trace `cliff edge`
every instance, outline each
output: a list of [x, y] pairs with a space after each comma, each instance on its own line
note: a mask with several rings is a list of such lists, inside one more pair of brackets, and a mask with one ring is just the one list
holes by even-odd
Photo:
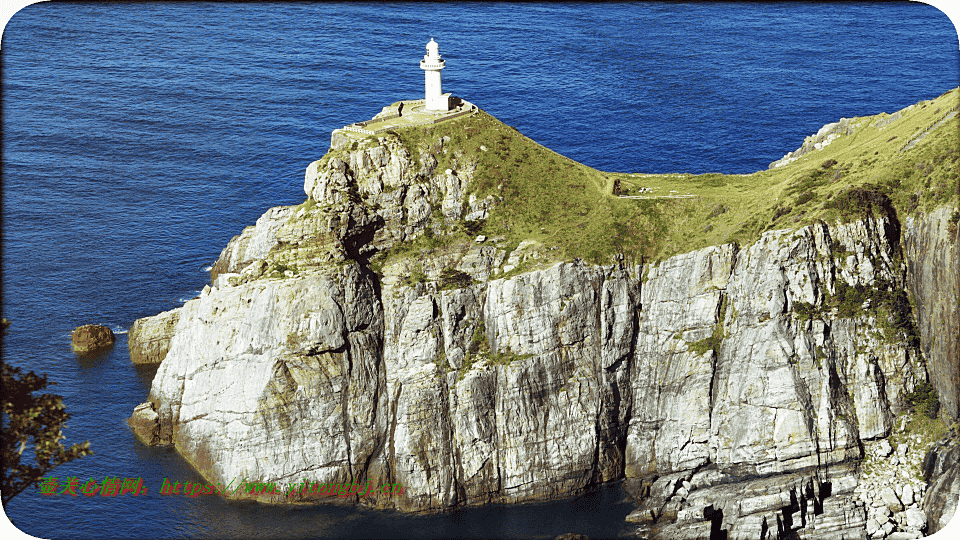
[[[412, 511], [440, 511], [460, 506], [540, 500], [577, 495], [605, 482], [624, 480], [638, 502], [637, 532], [663, 538], [856, 537], [928, 533], [922, 457], [957, 414], [957, 345], [960, 327], [957, 95], [956, 89], [880, 125], [886, 117], [855, 119], [836, 140], [752, 177], [614, 174], [595, 171], [541, 147], [481, 111], [439, 124], [371, 135], [337, 132], [330, 152], [305, 170], [305, 204], [271, 209], [227, 245], [211, 272], [212, 284], [178, 310], [138, 321], [129, 345], [160, 364], [146, 405], [139, 407], [155, 431], [143, 439], [172, 445], [211, 482], [226, 484], [236, 478], [285, 484], [351, 482], [404, 485], [401, 496], [333, 498], [338, 502]], [[656, 191], [683, 184], [692, 199], [626, 199], [619, 195], [640, 185]], [[280, 503], [321, 501], [306, 489], [291, 496], [238, 491], [228, 496]], [[896, 129], [914, 135], [923, 128], [926, 137], [883, 154], [873, 149]], [[912, 171], [891, 184], [875, 175], [891, 163]]]

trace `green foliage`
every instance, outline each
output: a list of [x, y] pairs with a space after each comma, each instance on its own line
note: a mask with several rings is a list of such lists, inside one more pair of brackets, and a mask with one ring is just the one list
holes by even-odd
[[819, 168], [807, 173], [792, 184], [786, 189], [785, 194], [791, 194], [807, 192], [822, 186], [828, 182], [829, 177], [825, 169]]
[[796, 205], [800, 206], [814, 199], [816, 194], [812, 191], [807, 191], [798, 196], [796, 201]]
[[937, 417], [940, 407], [939, 399], [936, 391], [932, 385], [925, 381], [921, 381], [915, 387], [914, 391], [909, 393], [905, 397], [906, 401], [910, 406], [911, 412], [933, 419]]
[[415, 265], [410, 269], [410, 273], [401, 280], [402, 284], [409, 286], [415, 285], [419, 283], [425, 283], [428, 279], [420, 265]]
[[837, 210], [842, 221], [856, 219], [868, 214], [872, 214], [875, 208], [890, 216], [893, 212], [891, 200], [877, 185], [865, 185], [863, 186], [855, 186], [845, 190], [824, 205], [824, 208]]
[[710, 212], [708, 218], [714, 218], [730, 210], [725, 205], [721, 204], [715, 204], [713, 208]]
[[476, 326], [470, 342], [468, 346], [467, 354], [475, 354], [480, 351], [489, 351], [489, 347], [486, 339], [484, 322], [481, 319]]
[[477, 235], [481, 232], [485, 224], [486, 220], [482, 219], [480, 220], [464, 221], [462, 226], [465, 233], [472, 236]]
[[814, 304], [806, 302], [794, 302], [793, 307], [793, 312], [797, 320], [802, 321], [806, 321], [812, 318], [820, 316], [821, 314]]
[[835, 283], [835, 289], [836, 293], [828, 300], [828, 303], [838, 308], [839, 317], [847, 318], [857, 316], [862, 312], [862, 305], [867, 300], [879, 299], [877, 296], [878, 291], [874, 289], [867, 289], [864, 285], [860, 284], [853, 286], [848, 285], [843, 279], [837, 279]]
[[[543, 147], [483, 112], [429, 126], [405, 126], [377, 135], [400, 141], [414, 159], [427, 152], [436, 157], [438, 170], [476, 165], [465, 195], [495, 200], [485, 222], [462, 222], [458, 229], [464, 235], [501, 236], [507, 244], [534, 238], [548, 248], [555, 259], [570, 260], [577, 257], [605, 265], [617, 259], [655, 261], [668, 256], [726, 242], [751, 243], [772, 227], [798, 227], [817, 222], [850, 221], [869, 213], [901, 218], [960, 200], [960, 149], [957, 118], [946, 119], [944, 111], [956, 110], [960, 92], [952, 90], [934, 100], [903, 111], [891, 122], [886, 115], [850, 119], [849, 129], [826, 145], [778, 168], [742, 175], [631, 174], [601, 172], [570, 160]], [[441, 224], [434, 224], [438, 239], [425, 234], [411, 250], [440, 249], [446, 237]], [[650, 199], [623, 199], [617, 194], [636, 194]], [[671, 193], [695, 195], [691, 198], [671, 198]], [[960, 217], [949, 222], [955, 227]]]
[[701, 340], [688, 344], [689, 349], [702, 356], [708, 351], [711, 350], [718, 352], [726, 335], [724, 328], [725, 315], [727, 304], [727, 297], [722, 295], [718, 311], [718, 320], [713, 329], [711, 336]]
[[290, 271], [297, 275], [300, 271], [298, 267], [287, 261], [281, 261], [272, 261], [264, 273], [266, 275], [270, 277], [279, 277], [281, 278], [286, 277], [286, 272]]
[[481, 359], [485, 359], [492, 364], [501, 365], [508, 365], [514, 361], [526, 359], [534, 355], [528, 354], [519, 355], [510, 351], [495, 352], [491, 351], [485, 333], [485, 327], [483, 321], [479, 321], [468, 345], [467, 352], [464, 357], [459, 371], [458, 380], [462, 380], [466, 373], [469, 372], [475, 362]]
[[[33, 395], [34, 393], [56, 383], [48, 381], [46, 375], [38, 376], [33, 371], [23, 374], [20, 369], [2, 362], [2, 468], [0, 483], [3, 506], [30, 486], [36, 486], [54, 467], [92, 454], [89, 441], [82, 443], [76, 443], [67, 448], [60, 442], [66, 437], [61, 433], [70, 415], [65, 411], [61, 396], [50, 394]], [[31, 449], [35, 464], [20, 462], [27, 448]], [[2, 335], [10, 324], [6, 319], [2, 319]]]
[[382, 278], [384, 274], [383, 275], [384, 252], [380, 252], [369, 260], [369, 267], [372, 272], [378, 276], [378, 278]]
[[867, 287], [861, 284], [850, 286], [842, 279], [836, 279], [834, 294], [827, 293], [821, 306], [805, 302], [794, 302], [792, 310], [797, 321], [806, 321], [812, 318], [823, 318], [828, 311], [836, 308], [839, 318], [851, 318], [863, 314], [865, 303], [869, 301], [868, 307], [876, 312], [878, 324], [883, 331], [882, 338], [891, 343], [903, 341], [915, 346], [920, 342], [913, 320], [913, 307], [907, 292], [901, 289], [882, 284], [872, 287]]
[[533, 263], [528, 260], [524, 260], [518, 264], [515, 268], [513, 268], [509, 271], [495, 276], [491, 275], [490, 278], [493, 279], [509, 279], [515, 276], [526, 272], [532, 269]]
[[440, 354], [435, 363], [438, 367], [438, 373], [443, 374], [447, 374], [450, 370], [450, 366], [449, 362], [447, 358], [446, 351], [445, 351]]
[[474, 281], [470, 275], [461, 271], [459, 271], [452, 267], [447, 267], [442, 270], [440, 276], [440, 290], [446, 290], [459, 289], [472, 285]]

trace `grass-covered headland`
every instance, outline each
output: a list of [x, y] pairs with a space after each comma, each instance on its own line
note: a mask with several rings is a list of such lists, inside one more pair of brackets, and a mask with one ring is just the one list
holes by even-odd
[[[628, 261], [655, 260], [711, 245], [732, 242], [747, 244], [769, 229], [793, 229], [822, 220], [828, 223], [854, 220], [869, 212], [896, 212], [900, 219], [946, 204], [957, 206], [960, 199], [960, 144], [957, 113], [960, 102], [960, 88], [894, 113], [848, 119], [837, 129], [835, 138], [781, 166], [746, 175], [704, 174], [699, 175], [602, 172], [571, 160], [538, 144], [484, 112], [429, 126], [407, 127], [386, 133], [398, 137], [414, 157], [439, 137], [450, 137], [448, 147], [456, 149], [460, 163], [471, 160], [478, 164], [469, 192], [481, 199], [492, 194], [497, 201], [484, 223], [465, 223], [419, 239], [415, 245], [396, 247], [394, 254], [457, 243], [478, 234], [500, 238], [507, 246], [528, 238], [541, 242], [556, 260], [579, 258], [605, 265], [619, 255]], [[438, 171], [449, 167], [453, 154], [438, 154]], [[954, 225], [960, 218], [960, 211], [952, 217]]]

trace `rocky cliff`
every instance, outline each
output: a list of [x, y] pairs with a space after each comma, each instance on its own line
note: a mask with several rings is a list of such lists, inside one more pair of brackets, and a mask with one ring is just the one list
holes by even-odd
[[[604, 482], [623, 480], [640, 505], [630, 518], [641, 533], [666, 538], [876, 537], [920, 534], [926, 484], [919, 478], [919, 461], [934, 439], [908, 428], [914, 397], [933, 382], [950, 415], [956, 412], [956, 352], [958, 242], [948, 223], [953, 207], [901, 222], [895, 212], [868, 213], [853, 221], [767, 231], [747, 245], [723, 244], [640, 264], [618, 260], [605, 265], [553, 258], [550, 247], [532, 239], [516, 245], [502, 238], [444, 244], [438, 249], [409, 248], [410, 240], [440, 237], [452, 227], [484, 218], [501, 201], [468, 195], [478, 162], [440, 135], [412, 147], [395, 134], [352, 138], [340, 132], [329, 154], [306, 169], [304, 205], [271, 209], [227, 245], [213, 269], [211, 286], [174, 312], [138, 321], [143, 341], [131, 330], [130, 344], [161, 360], [147, 404], [137, 411], [210, 481], [226, 484], [237, 478], [279, 483], [364, 481], [404, 485], [402, 496], [337, 500], [409, 511], [433, 511], [496, 502], [520, 502], [576, 495]], [[286, 496], [240, 493], [230, 495], [272, 502], [311, 502], [310, 492]]]

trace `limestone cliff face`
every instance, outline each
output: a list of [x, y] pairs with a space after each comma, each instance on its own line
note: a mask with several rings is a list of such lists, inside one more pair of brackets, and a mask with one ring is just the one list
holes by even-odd
[[[365, 262], [370, 253], [468, 215], [482, 215], [492, 202], [465, 198], [475, 165], [458, 161], [450, 171], [436, 171], [436, 153], [448, 150], [440, 138], [416, 157], [393, 137], [351, 145], [349, 140], [306, 170], [306, 205], [272, 209], [227, 245], [212, 273], [213, 286], [165, 318], [170, 347], [159, 368], [148, 400], [159, 418], [159, 442], [172, 444], [211, 481], [227, 484], [236, 478], [270, 482], [343, 482], [402, 483], [403, 496], [336, 500], [413, 511], [432, 511], [485, 503], [539, 500], [578, 494], [602, 482], [624, 479], [641, 504], [631, 518], [643, 532], [690, 539], [726, 530], [730, 538], [788, 536], [792, 530], [816, 538], [864, 537], [868, 502], [856, 491], [865, 447], [890, 436], [907, 395], [928, 378], [927, 365], [949, 366], [949, 346], [932, 338], [953, 320], [938, 315], [957, 306], [957, 288], [931, 268], [960, 264], [955, 244], [943, 243], [941, 214], [905, 223], [903, 258], [900, 226], [889, 217], [768, 232], [751, 246], [718, 245], [644, 266], [592, 266], [581, 261], [545, 263], [533, 271], [500, 277], [523, 262], [545, 261], [542, 247], [527, 241], [511, 253], [495, 242], [416, 260], [422, 279], [410, 279], [412, 261], [400, 258], [375, 275]], [[883, 297], [911, 287], [920, 307], [920, 343], [890, 322]], [[854, 310], [838, 301], [851, 288], [874, 293]], [[291, 496], [235, 494], [274, 502], [310, 500], [310, 493]], [[452, 268], [471, 276], [472, 283], [444, 281], [444, 270]]]
[[940, 397], [945, 414], [956, 419], [960, 414], [960, 301], [960, 227], [949, 227], [949, 220], [956, 209], [941, 207], [921, 218], [907, 218], [904, 226], [903, 245], [908, 265], [907, 283], [916, 301], [917, 309], [916, 316], [920, 330], [922, 349], [929, 361], [929, 369], [932, 381]]

